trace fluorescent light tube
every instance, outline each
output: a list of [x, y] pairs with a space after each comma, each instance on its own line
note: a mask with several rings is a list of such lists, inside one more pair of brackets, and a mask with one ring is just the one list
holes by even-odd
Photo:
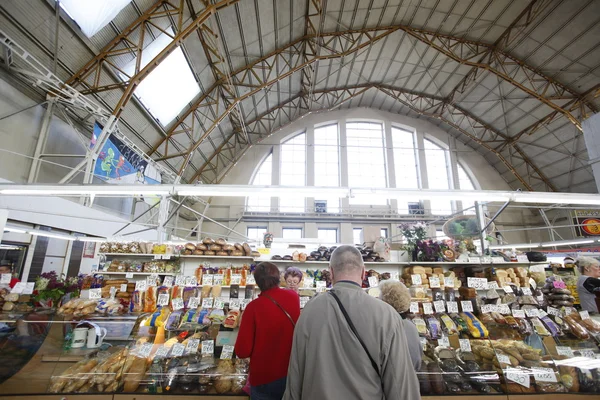
[[26, 233], [28, 232], [24, 229], [15, 228], [7, 226], [5, 228], [4, 226], [4, 231], [16, 233]]
[[38, 231], [29, 231], [26, 233], [28, 233], [35, 236], [40, 236], [44, 237], [60, 239], [65, 240], [72, 241], [76, 240], [76, 237], [72, 236], [64, 235], [60, 235], [54, 234]]
[[570, 241], [560, 241], [544, 243], [541, 244], [541, 247], [546, 247], [565, 246], [571, 245], [588, 244], [593, 243], [596, 241], [592, 239], [590, 240]]
[[98, 243], [105, 242], [108, 240], [105, 238], [86, 237], [82, 237], [81, 236], [77, 237], [78, 242], [79, 241], [86, 242], [94, 242]]
[[530, 244], [524, 243], [520, 243], [522, 244], [504, 245], [490, 245], [489, 248], [493, 250], [508, 249], [512, 249], [531, 248], [535, 248], [540, 247], [541, 243], [528, 243]]

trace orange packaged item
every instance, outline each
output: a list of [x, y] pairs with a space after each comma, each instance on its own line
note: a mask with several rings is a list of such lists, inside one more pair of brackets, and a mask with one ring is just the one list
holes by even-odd
[[157, 298], [156, 287], [150, 287], [145, 291], [144, 298], [144, 312], [154, 312], [156, 309], [156, 304]]

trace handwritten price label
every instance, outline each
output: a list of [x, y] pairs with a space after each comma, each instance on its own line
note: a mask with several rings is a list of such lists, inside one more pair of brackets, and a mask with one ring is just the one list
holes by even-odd
[[480, 290], [487, 289], [488, 283], [486, 278], [480, 278], [468, 277], [467, 280], [468, 287], [473, 288]]
[[314, 279], [312, 278], [304, 278], [304, 288], [313, 288], [314, 286]]
[[461, 308], [463, 312], [473, 312], [473, 305], [471, 301], [461, 301]]
[[589, 312], [586, 310], [582, 311], [579, 312], [579, 313], [581, 317], [581, 319], [586, 320], [586, 319], [590, 319]]
[[198, 307], [200, 302], [200, 299], [197, 297], [193, 297], [189, 299], [188, 304], [188, 308], [190, 309], [194, 309]]
[[504, 315], [510, 315], [511, 313], [511, 311], [508, 305], [506, 304], [501, 304], [497, 306], [498, 312]]
[[147, 288], [147, 282], [144, 280], [140, 281], [136, 281], [135, 290], [138, 291], [145, 291]]
[[[241, 304], [241, 300], [239, 299], [238, 299], [233, 298], [229, 299], [229, 308], [232, 309], [240, 309]], [[309, 299], [308, 297], [307, 299]]]
[[254, 274], [248, 274], [246, 280], [246, 284], [248, 285], [252, 285], [256, 284], [255, 279], [253, 275]]
[[110, 299], [111, 299], [115, 300], [114, 299], [116, 295], [117, 290], [116, 287], [111, 287], [110, 290]]
[[213, 308], [218, 309], [223, 309], [225, 305], [225, 302], [223, 298], [221, 297], [214, 299]]
[[165, 293], [163, 293], [158, 295], [157, 304], [159, 306], [167, 306], [169, 303], [169, 294]]
[[506, 379], [514, 382], [522, 386], [529, 388], [530, 386], [530, 379], [528, 374], [518, 369], [509, 367], [505, 371], [505, 375]]
[[586, 357], [593, 359], [595, 358], [595, 355], [593, 351], [594, 350], [579, 350], [581, 356]]
[[574, 355], [573, 351], [570, 347], [564, 346], [556, 346], [556, 350], [558, 355], [562, 355], [570, 357], [574, 357]]
[[173, 280], [174, 280], [173, 276], [165, 276], [164, 280], [163, 281], [163, 286], [170, 287], [174, 286], [173, 285]]
[[174, 311], [179, 310], [184, 308], [184, 303], [182, 299], [181, 298], [177, 298], [172, 300], [172, 307]]
[[510, 286], [504, 286], [503, 288], [504, 292], [508, 294], [512, 294], [513, 292], [512, 287]]
[[441, 287], [440, 280], [438, 277], [433, 277], [433, 276], [429, 278], [429, 282], [430, 288], [439, 288]]
[[444, 347], [450, 347], [449, 337], [443, 336], [438, 340], [438, 345]]
[[231, 277], [230, 284], [233, 285], [237, 285], [241, 284], [242, 275], [240, 274], [232, 274]]
[[559, 318], [561, 314], [559, 309], [554, 308], [549, 306], [547, 309], [547, 313], [550, 315], [559, 316]]
[[522, 310], [512, 310], [512, 313], [513, 317], [518, 318], [525, 318], [525, 312]]
[[499, 286], [497, 282], [495, 281], [489, 281], [487, 284], [488, 289], [499, 289]]
[[444, 280], [444, 284], [446, 287], [453, 288], [454, 286], [454, 278], [452, 277], [445, 277]]
[[189, 339], [188, 343], [185, 348], [185, 353], [188, 354], [196, 354], [198, 350], [198, 348], [200, 344], [200, 340], [195, 338], [193, 339]]
[[445, 312], [445, 305], [443, 300], [439, 300], [434, 302], [434, 305], [436, 313], [441, 313]]
[[316, 286], [317, 289], [321, 288], [322, 289], [326, 289], [326, 286], [327, 282], [325, 281], [317, 281], [315, 282]]
[[90, 300], [95, 299], [101, 299], [101, 289], [97, 288], [99, 289], [90, 289], [89, 292], [89, 298]]
[[417, 274], [413, 274], [412, 276], [411, 274], [411, 281], [413, 285], [422, 285], [422, 279], [421, 275]]
[[470, 352], [472, 351], [469, 339], [459, 339], [459, 342], [461, 351], [466, 352]]
[[525, 309], [525, 314], [526, 312], [527, 317], [531, 318], [538, 317], [539, 315], [538, 310], [536, 309]]
[[204, 298], [202, 301], [202, 308], [206, 309], [213, 308], [214, 300], [213, 298]]
[[177, 343], [173, 345], [171, 351], [171, 356], [174, 357], [179, 357], [183, 356], [186, 346], [182, 344], [178, 343]]
[[506, 364], [510, 365], [510, 358], [507, 356], [503, 354], [496, 353], [496, 355], [498, 362], [502, 364]]
[[424, 314], [427, 315], [433, 314], [433, 308], [432, 303], [424, 303], [422, 304], [423, 306]]
[[448, 312], [449, 313], [457, 313], [459, 312], [458, 303], [454, 301], [448, 301], [446, 304]]
[[410, 305], [410, 313], [411, 313], [415, 314], [419, 312], [419, 306], [417, 302], [411, 302]]
[[154, 275], [156, 274], [152, 274], [152, 275], [147, 277], [146, 280], [148, 288], [149, 287], [156, 287], [157, 285], [157, 279]]
[[127, 292], [127, 286], [129, 285], [125, 284], [121, 284], [120, 287], [120, 292]]
[[175, 278], [175, 285], [180, 286], [185, 286], [185, 281], [186, 277], [183, 275], [177, 275]]
[[147, 358], [149, 357], [153, 346], [153, 343], [144, 343], [140, 348], [138, 351], [138, 355], [143, 356], [141, 357]]
[[201, 354], [206, 355], [213, 355], [214, 351], [214, 340], [204, 340], [206, 341], [202, 341]]
[[536, 367], [532, 368], [533, 375], [536, 382], [551, 382], [556, 383], [557, 379], [555, 373], [552, 369], [548, 368], [547, 368]]
[[224, 275], [222, 274], [216, 274], [218, 275], [214, 275], [213, 282], [214, 285], [217, 286], [222, 286], [224, 281]]
[[128, 279], [133, 279], [134, 275], [132, 272], [128, 272], [127, 274], [126, 272], [125, 278]]
[[310, 299], [311, 298], [307, 297], [304, 296], [300, 298], [300, 308], [304, 308], [306, 304], [307, 304]]
[[170, 349], [169, 348], [164, 346], [160, 346], [157, 350], [155, 354], [155, 357], [158, 358], [166, 358]]
[[368, 277], [369, 288], [370, 287], [377, 287], [379, 283], [377, 277], [372, 276], [374, 277]]
[[220, 358], [221, 359], [225, 360], [226, 359], [232, 359], [234, 350], [234, 346], [232, 345], [224, 345], [221, 353]]
[[532, 295], [532, 293], [530, 289], [528, 288], [522, 288], [523, 295], [528, 295], [528, 296]]
[[205, 285], [213, 285], [214, 280], [214, 276], [211, 274], [207, 274], [202, 276], [202, 284]]

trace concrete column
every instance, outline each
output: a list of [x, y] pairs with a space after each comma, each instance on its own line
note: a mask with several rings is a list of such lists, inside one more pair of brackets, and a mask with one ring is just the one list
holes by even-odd
[[56, 100], [52, 98], [53, 99], [49, 99], [47, 107], [45, 112], [40, 130], [36, 144], [35, 151], [30, 170], [27, 183], [32, 183], [36, 182], [39, 174], [40, 164], [41, 160], [40, 157], [44, 152], [51, 123], [53, 114], [54, 105]]
[[[391, 122], [388, 120], [384, 120], [384, 131], [386, 159], [386, 163], [388, 182], [388, 187], [394, 188], [397, 187], [395, 172], [394, 156], [393, 147], [393, 139]], [[393, 211], [398, 211], [398, 203], [397, 199], [390, 199], [389, 202], [390, 209]]]
[[[346, 126], [346, 122], [345, 118], [342, 118], [338, 121], [339, 125], [339, 131], [340, 135], [339, 137], [340, 151], [339, 155], [340, 159], [340, 181], [342, 187], [349, 187], [348, 168], [348, 156], [347, 147]], [[349, 199], [344, 197], [341, 201], [341, 206], [342, 210], [349, 210]], [[342, 243], [346, 243], [343, 240]], [[339, 236], [342, 238], [344, 236]]]
[[[306, 186], [315, 186], [315, 149], [314, 145], [315, 141], [314, 127], [311, 123], [306, 129]], [[308, 212], [314, 212], [314, 197], [306, 197], [305, 200], [305, 210]], [[312, 237], [310, 236], [304, 236], [307, 237]]]
[[317, 238], [318, 236], [318, 228], [317, 223], [311, 222], [307, 222], [304, 226], [304, 237], [307, 238]]
[[[449, 187], [452, 189], [460, 189], [458, 171], [458, 160], [456, 146], [456, 138], [452, 137], [449, 137], [449, 154], [450, 170], [451, 178]], [[462, 209], [462, 202], [454, 200], [452, 200], [452, 207], [454, 212]]]
[[582, 122], [582, 124], [585, 142], [587, 149], [589, 161], [592, 169], [596, 184], [596, 191], [600, 193], [600, 112]]
[[340, 226], [340, 235], [339, 239], [340, 243], [345, 244], [354, 244], [353, 241], [353, 227], [351, 223], [341, 223]]
[[[426, 161], [424, 145], [424, 134], [420, 131], [416, 131], [416, 140], [418, 149], [417, 154], [417, 158], [419, 178], [419, 182], [420, 188], [429, 188], [428, 177], [426, 165]], [[429, 200], [425, 200], [421, 202], [427, 214], [431, 214], [431, 205]]]

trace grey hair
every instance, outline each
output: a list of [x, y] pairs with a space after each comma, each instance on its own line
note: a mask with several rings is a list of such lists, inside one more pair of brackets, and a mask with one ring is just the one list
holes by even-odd
[[409, 310], [411, 299], [411, 295], [408, 289], [400, 280], [382, 280], [378, 286], [380, 290], [379, 298], [390, 305], [399, 313], [403, 313]]
[[597, 265], [600, 265], [600, 261], [596, 259], [591, 257], [582, 256], [577, 258], [576, 263], [576, 264], [582, 274], [584, 272], [585, 268], [590, 267]]
[[361, 253], [355, 247], [348, 245], [343, 245], [335, 249], [330, 258], [330, 268], [333, 270], [334, 274], [346, 274], [358, 272], [364, 268], [364, 264]]

